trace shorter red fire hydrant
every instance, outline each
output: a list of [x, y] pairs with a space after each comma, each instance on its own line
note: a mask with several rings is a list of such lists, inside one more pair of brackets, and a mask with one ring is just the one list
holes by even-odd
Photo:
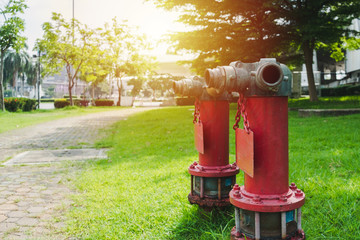
[[[231, 238], [238, 240], [282, 239], [297, 240], [306, 239], [301, 226], [301, 208], [305, 201], [305, 194], [293, 183], [289, 186], [288, 180], [289, 176], [288, 169], [288, 96], [291, 91], [291, 85], [292, 75], [290, 71], [285, 65], [277, 63], [275, 59], [262, 59], [258, 62], [250, 63], [234, 62], [227, 66], [206, 70], [206, 82], [209, 87], [214, 87], [222, 91], [235, 92], [239, 93], [237, 120], [234, 126], [236, 137], [236, 162], [240, 169], [244, 171], [244, 186], [235, 185], [230, 193], [230, 203], [235, 206], [235, 226], [231, 233]], [[244, 130], [237, 127], [241, 116], [244, 121]]]
[[229, 205], [229, 193], [236, 182], [236, 174], [240, 171], [235, 163], [229, 165], [229, 111], [228, 94], [224, 93], [219, 95], [211, 89], [205, 89], [204, 83], [194, 80], [185, 79], [174, 83], [173, 87], [175, 92], [179, 94], [196, 97], [194, 117], [194, 122], [195, 146], [199, 153], [199, 161], [190, 165], [188, 170], [191, 176], [191, 190], [188, 196], [189, 202], [200, 206], [207, 209]]

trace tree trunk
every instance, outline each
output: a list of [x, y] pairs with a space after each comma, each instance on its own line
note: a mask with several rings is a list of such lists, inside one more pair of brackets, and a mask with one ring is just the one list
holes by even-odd
[[134, 107], [135, 97], [134, 95], [132, 98], [132, 101], [131, 106]]
[[14, 96], [17, 97], [17, 70], [15, 70], [13, 74], [13, 88]]
[[0, 75], [0, 102], [1, 110], [4, 111], [5, 111], [4, 99], [4, 95], [3, 80], [3, 68], [4, 62], [3, 57], [4, 53], [5, 52], [1, 51], [0, 56], [0, 72], [1, 70]]
[[113, 79], [111, 73], [109, 76], [109, 83], [108, 81], [109, 86], [109, 90], [108, 95], [111, 96], [112, 94], [112, 85]]
[[69, 83], [68, 88], [69, 94], [70, 106], [73, 106], [72, 94], [72, 90], [71, 81], [69, 78]]
[[25, 77], [23, 73], [22, 76], [22, 87], [21, 96], [24, 97], [24, 89]]
[[117, 80], [118, 92], [118, 101], [117, 106], [121, 106], [121, 95], [123, 86], [122, 81], [123, 80], [119, 79]]
[[37, 95], [38, 109], [40, 109], [40, 69], [39, 72], [37, 84]]
[[95, 106], [95, 100], [94, 99], [95, 87], [93, 82], [92, 87], [91, 95], [92, 99], [92, 106]]
[[304, 53], [305, 63], [307, 74], [308, 82], [308, 86], [310, 98], [310, 101], [313, 102], [318, 101], [314, 77], [313, 66], [313, 50], [315, 50], [311, 47], [310, 46], [310, 42], [308, 41], [303, 44], [303, 49]]
[[335, 64], [331, 66], [330, 67], [331, 75], [331, 79], [332, 81], [336, 81], [337, 80], [336, 75], [336, 65]]
[[67, 63], [66, 68], [68, 79], [68, 88], [69, 94], [70, 106], [73, 106], [72, 93], [72, 89], [74, 85], [74, 80], [72, 74], [72, 67], [68, 64]]

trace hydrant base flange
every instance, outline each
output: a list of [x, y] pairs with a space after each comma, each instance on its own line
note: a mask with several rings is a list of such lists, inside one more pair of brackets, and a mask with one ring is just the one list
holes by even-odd
[[239, 167], [237, 167], [236, 163], [226, 165], [222, 166], [203, 166], [195, 162], [189, 166], [188, 170], [190, 174], [194, 176], [205, 177], [225, 177], [234, 176], [239, 173]]
[[288, 192], [283, 194], [275, 195], [265, 195], [253, 194], [246, 191], [244, 186], [240, 186], [237, 190], [235, 186], [230, 193], [230, 200], [231, 204], [239, 208], [256, 212], [283, 212], [293, 210], [298, 208], [304, 205], [305, 201], [305, 196], [304, 192], [297, 188], [292, 188], [290, 185]]
[[214, 207], [224, 207], [230, 205], [230, 203], [229, 198], [216, 199], [206, 198], [200, 198], [200, 196], [194, 195], [192, 195], [191, 192], [188, 196], [188, 199], [191, 204], [196, 204], [200, 206], [201, 207], [213, 208]]
[[205, 208], [222, 207], [230, 205], [229, 197], [229, 193], [236, 182], [236, 174], [239, 173], [239, 169], [236, 164], [229, 164], [222, 166], [203, 166], [195, 162], [188, 168], [191, 178], [191, 191], [189, 195], [188, 194], [188, 199], [191, 204], [196, 204], [200, 206]]
[[[236, 232], [236, 227], [233, 227], [232, 231], [231, 229], [231, 240], [255, 240], [255, 238], [251, 238], [241, 233], [240, 234]], [[285, 239], [288, 240], [305, 240], [306, 238], [305, 234], [303, 230], [297, 230], [294, 235], [290, 236], [291, 235], [287, 235]], [[279, 240], [281, 239], [283, 238], [279, 238]]]

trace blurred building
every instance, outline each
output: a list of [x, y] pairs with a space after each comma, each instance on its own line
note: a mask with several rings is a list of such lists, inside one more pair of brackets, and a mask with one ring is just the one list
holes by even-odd
[[[347, 74], [348, 78], [345, 79], [340, 82], [340, 84], [359, 84], [360, 82], [360, 50], [347, 50], [346, 53], [345, 66], [345, 70]], [[355, 19], [350, 27], [350, 29], [357, 31], [360, 31], [360, 19]]]
[[[326, 88], [332, 88], [337, 87], [343, 85], [354, 85], [360, 83], [360, 50], [346, 50], [344, 53], [346, 58], [342, 61], [337, 62], [330, 57], [330, 53], [320, 50], [314, 53], [313, 66], [315, 82], [317, 89]], [[302, 70], [298, 71], [294, 71], [294, 78], [299, 78], [301, 83], [301, 92], [308, 92], [308, 82], [306, 72], [305, 63], [302, 67]], [[353, 30], [360, 31], [360, 19], [354, 19], [352, 24], [349, 28]]]

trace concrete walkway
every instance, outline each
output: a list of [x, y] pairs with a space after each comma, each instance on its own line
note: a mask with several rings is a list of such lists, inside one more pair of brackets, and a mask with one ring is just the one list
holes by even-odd
[[70, 208], [72, 203], [68, 196], [75, 191], [70, 188], [71, 180], [75, 178], [79, 171], [75, 164], [56, 164], [38, 165], [28, 164], [36, 162], [36, 158], [29, 160], [31, 154], [27, 155], [23, 152], [40, 151], [48, 152], [53, 149], [58, 150], [77, 147], [91, 148], [95, 141], [104, 136], [104, 128], [115, 122], [123, 119], [132, 114], [152, 109], [152, 108], [131, 108], [119, 110], [104, 112], [57, 120], [7, 132], [0, 134], [0, 163], [13, 162], [12, 158], [18, 154], [29, 157], [16, 158], [20, 165], [1, 165], [0, 170], [0, 239], [65, 239], [63, 232], [65, 216], [64, 211]]

